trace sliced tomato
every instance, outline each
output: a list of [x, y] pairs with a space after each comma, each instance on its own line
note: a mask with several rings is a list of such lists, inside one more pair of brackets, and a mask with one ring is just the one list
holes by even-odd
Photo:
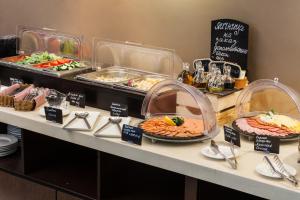
[[55, 61], [50, 62], [51, 67], [52, 66], [56, 66], [60, 64], [59, 62], [55, 60]]
[[34, 65], [34, 67], [41, 68], [46, 68], [51, 67], [50, 63], [44, 63], [40, 64]]
[[41, 64], [37, 64], [33, 65], [33, 67], [40, 68], [41, 68]]
[[63, 64], [71, 62], [71, 59], [70, 59], [62, 58], [64, 59], [60, 59], [56, 60], [59, 64]]

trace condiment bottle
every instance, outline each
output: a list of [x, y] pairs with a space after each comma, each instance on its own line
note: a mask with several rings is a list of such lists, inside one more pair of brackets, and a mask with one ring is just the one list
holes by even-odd
[[231, 67], [229, 65], [225, 65], [223, 69], [224, 79], [224, 89], [226, 90], [230, 90], [234, 89], [235, 84], [235, 80], [231, 77]]
[[221, 70], [218, 68], [216, 68], [212, 73], [212, 77], [210, 79], [208, 83], [208, 90], [211, 92], [222, 92], [224, 89], [224, 84], [223, 77], [221, 73]]
[[195, 64], [195, 71], [193, 73], [193, 78], [197, 75], [198, 71], [198, 69], [203, 67], [202, 63], [203, 62], [199, 61]]
[[189, 63], [183, 63], [182, 71], [178, 76], [177, 80], [186, 84], [191, 85], [192, 85], [193, 79], [193, 78], [190, 72], [189, 71], [189, 67], [190, 67]]
[[196, 64], [196, 72], [193, 74], [195, 74], [193, 78], [193, 86], [199, 89], [204, 90], [207, 88], [207, 81], [204, 71], [204, 67], [202, 65], [198, 65], [198, 67]]

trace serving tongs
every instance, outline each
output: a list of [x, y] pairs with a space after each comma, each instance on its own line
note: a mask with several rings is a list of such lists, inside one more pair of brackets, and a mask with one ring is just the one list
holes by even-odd
[[85, 113], [75, 113], [74, 119], [73, 117], [68, 123], [63, 126], [63, 128], [66, 128], [68, 126], [77, 119], [83, 119], [85, 123], [89, 130], [90, 128], [91, 130], [91, 126], [87, 119], [87, 118], [89, 115], [89, 113], [87, 112], [83, 112]]
[[94, 132], [94, 136], [98, 137], [101, 136], [98, 132], [99, 132], [105, 128], [110, 124], [116, 124], [119, 130], [119, 131], [121, 135], [122, 129], [120, 125], [120, 124], [122, 120], [122, 118], [118, 117], [117, 118], [113, 118], [109, 117], [108, 120], [108, 122], [106, 123]]
[[[263, 159], [267, 164], [269, 167], [272, 173], [279, 175], [282, 179], [285, 179], [289, 181], [295, 185], [295, 187], [298, 183], [298, 181], [294, 176], [290, 175], [290, 174], [284, 167], [282, 163], [279, 159], [278, 157], [277, 159], [277, 163], [275, 158], [274, 157], [275, 161], [276, 164], [278, 168], [279, 169], [275, 168], [275, 167], [269, 158], [270, 157], [264, 156], [264, 159]], [[282, 165], [282, 168], [278, 166], [278, 160], [280, 161], [279, 166], [281, 162]], [[286, 171], [287, 173], [287, 174], [285, 173]]]
[[[233, 169], [237, 169], [237, 163], [236, 159], [234, 160], [229, 159], [225, 154], [220, 151], [219, 147], [214, 140], [211, 140], [211, 146], [210, 144], [211, 149], [215, 152], [213, 153], [219, 154], [228, 162]], [[235, 157], [235, 154], [232, 155]]]
[[276, 155], [272, 158], [274, 158], [275, 163], [280, 170], [280, 172], [286, 175], [293, 180], [294, 180], [294, 184], [297, 185], [298, 185], [298, 181], [295, 176], [291, 175], [291, 173], [286, 169], [284, 165], [280, 159], [278, 155]]
[[231, 141], [230, 145], [230, 149], [233, 156], [233, 158], [232, 158], [236, 166], [238, 165], [237, 159], [234, 151], [234, 145]]

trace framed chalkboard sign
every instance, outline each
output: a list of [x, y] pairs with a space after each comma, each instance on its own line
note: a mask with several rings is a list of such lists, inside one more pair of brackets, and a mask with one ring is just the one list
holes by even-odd
[[242, 22], [236, 20], [230, 19], [220, 19], [212, 21], [211, 26], [211, 59], [217, 61], [225, 61], [235, 63], [241, 66], [243, 70], [247, 69], [248, 45], [248, 38], [249, 26]]

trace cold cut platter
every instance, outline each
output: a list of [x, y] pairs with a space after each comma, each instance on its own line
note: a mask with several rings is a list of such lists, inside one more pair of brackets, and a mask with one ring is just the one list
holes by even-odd
[[257, 135], [264, 135], [268, 136], [277, 137], [282, 141], [289, 141], [298, 140], [300, 133], [300, 121], [291, 117], [285, 115], [277, 114], [271, 110], [270, 112], [262, 114], [255, 115], [253, 116], [240, 118], [232, 122], [232, 126], [237, 130], [243, 135], [249, 137], [250, 139]]

